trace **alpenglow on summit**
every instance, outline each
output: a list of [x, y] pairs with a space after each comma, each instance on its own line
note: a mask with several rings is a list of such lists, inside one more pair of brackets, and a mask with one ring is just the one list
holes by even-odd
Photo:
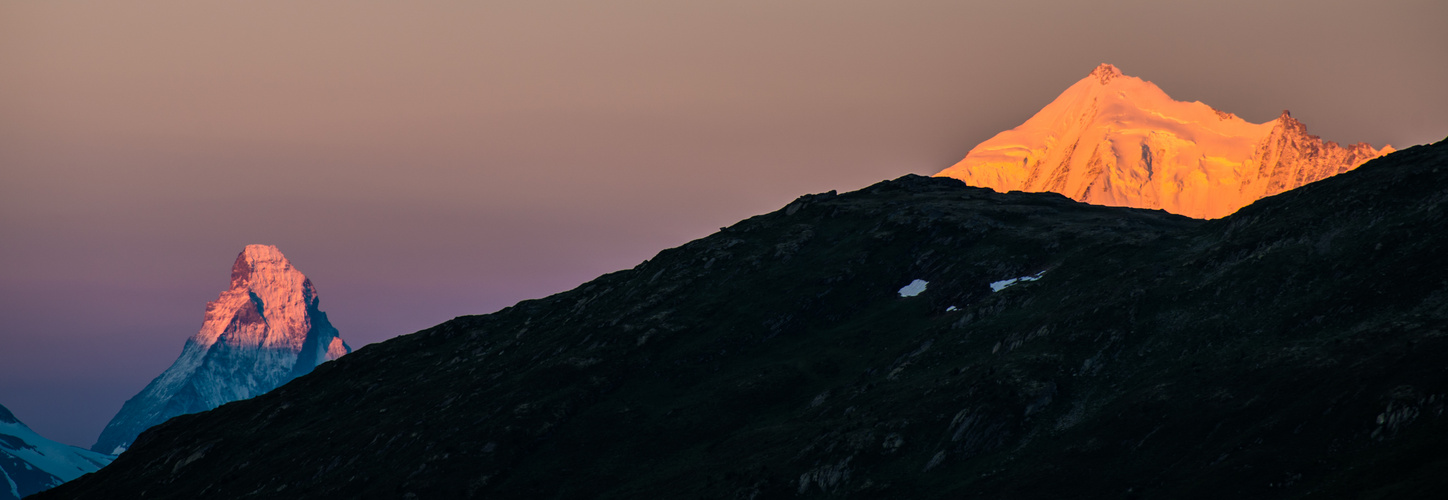
[[229, 289], [207, 305], [202, 330], [187, 340], [180, 357], [137, 395], [126, 402], [104, 430], [91, 450], [113, 454], [122, 453], [141, 432], [174, 416], [210, 410], [228, 402], [255, 397], [307, 373], [320, 364], [352, 352], [318, 306], [319, 300], [311, 281], [294, 267], [276, 247], [268, 245], [247, 245], [234, 262]]
[[1197, 218], [1221, 218], [1254, 201], [1351, 170], [1369, 160], [1395, 151], [1390, 145], [1378, 150], [1365, 143], [1343, 146], [1308, 134], [1305, 126], [1285, 111], [1275, 120], [1258, 125], [1200, 102], [1177, 102], [1151, 82], [1125, 75], [1111, 64], [1102, 64], [1018, 127], [1000, 133], [972, 149], [962, 161], [936, 174], [999, 191], [1055, 192], [1085, 203], [1161, 210]]

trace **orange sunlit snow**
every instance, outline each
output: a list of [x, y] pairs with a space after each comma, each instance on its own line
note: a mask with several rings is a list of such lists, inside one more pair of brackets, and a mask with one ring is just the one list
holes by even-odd
[[995, 136], [972, 149], [963, 160], [935, 175], [960, 179], [973, 186], [1009, 191], [1056, 192], [1087, 203], [1157, 209], [1198, 218], [1221, 218], [1258, 199], [1353, 169], [1366, 161], [1394, 150], [1388, 145], [1380, 150], [1363, 143], [1344, 147], [1307, 134], [1305, 126], [1285, 112], [1278, 119], [1258, 125], [1201, 103], [1174, 101], [1153, 83], [1123, 74], [1111, 64], [1102, 64], [1023, 124]]

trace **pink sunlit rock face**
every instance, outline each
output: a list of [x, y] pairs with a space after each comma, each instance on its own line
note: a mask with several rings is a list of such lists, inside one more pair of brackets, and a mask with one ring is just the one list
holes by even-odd
[[115, 455], [125, 450], [141, 431], [177, 415], [208, 410], [225, 403], [260, 395], [312, 370], [315, 366], [351, 352], [318, 306], [319, 300], [311, 281], [294, 267], [276, 247], [268, 245], [247, 245], [232, 267], [230, 288], [207, 305], [201, 330], [187, 341], [178, 360], [137, 395], [129, 400], [109, 423], [92, 450]]
[[1174, 101], [1153, 83], [1125, 75], [1111, 64], [1102, 64], [1017, 128], [1002, 132], [975, 147], [959, 163], [936, 174], [1000, 191], [1056, 192], [1085, 203], [1155, 209], [1198, 218], [1220, 218], [1254, 201], [1356, 168], [1366, 161], [1394, 151], [1390, 145], [1378, 150], [1365, 143], [1343, 146], [1307, 133], [1305, 126], [1286, 112], [1271, 122], [1255, 124], [1202, 103]]

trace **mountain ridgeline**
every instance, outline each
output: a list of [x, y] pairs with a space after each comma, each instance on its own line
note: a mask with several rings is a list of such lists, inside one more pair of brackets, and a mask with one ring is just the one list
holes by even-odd
[[267, 394], [198, 414], [179, 416], [146, 432], [114, 464], [35, 498], [741, 498], [1386, 498], [1431, 496], [1448, 489], [1448, 370], [1448, 265], [1448, 142], [1397, 152], [1346, 173], [1256, 202], [1225, 218], [1205, 221], [1151, 210], [1085, 205], [1054, 193], [998, 193], [950, 179], [908, 176], [851, 193], [811, 195], [572, 290], [365, 347]]

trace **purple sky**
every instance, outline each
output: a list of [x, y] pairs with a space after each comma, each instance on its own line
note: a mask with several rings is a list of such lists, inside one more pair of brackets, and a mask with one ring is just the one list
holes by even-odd
[[333, 322], [353, 348], [470, 314], [561, 291], [810, 192], [853, 189], [907, 173], [934, 174], [995, 133], [1016, 126], [1103, 61], [1157, 84], [1176, 99], [1201, 101], [1259, 123], [1287, 109], [1325, 139], [1401, 147], [1443, 139], [1448, 127], [1448, 4], [1439, 0], [1358, 2], [1304, 1], [1132, 2], [534, 1], [521, 2], [94, 2], [2, 2], [0, 13], [0, 401], [39, 432], [65, 443], [89, 446], [121, 404], [169, 365], [201, 323], [204, 305], [227, 286], [231, 261], [246, 243], [274, 243], [314, 282]]

